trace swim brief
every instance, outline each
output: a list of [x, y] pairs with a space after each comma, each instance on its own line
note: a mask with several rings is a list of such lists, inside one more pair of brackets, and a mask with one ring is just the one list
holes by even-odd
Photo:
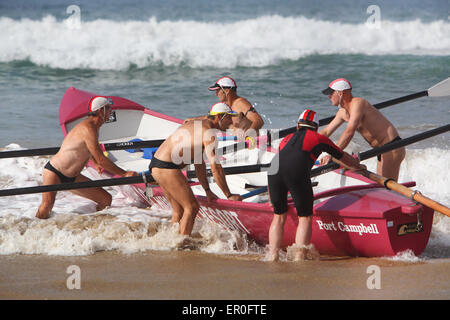
[[[388, 143], [387, 142], [384, 146], [390, 143], [392, 143], [396, 141], [402, 140], [401, 137], [397, 136], [397, 137], [393, 139], [393, 140]], [[380, 163], [381, 161], [381, 154], [377, 155], [377, 159]]]
[[149, 166], [149, 171], [151, 174], [153, 166], [154, 167], [156, 168], [169, 169], [181, 169], [185, 166], [183, 165], [177, 165], [171, 162], [164, 161], [160, 160], [153, 156]]
[[255, 112], [256, 113], [257, 112], [255, 108], [252, 106], [251, 106], [248, 111], [244, 114], [244, 116], [248, 116], [246, 115], [250, 112]]
[[75, 181], [76, 177], [68, 177], [63, 174], [58, 170], [51, 165], [50, 161], [48, 161], [44, 168], [55, 173], [59, 178], [62, 184], [63, 183], [72, 183]]

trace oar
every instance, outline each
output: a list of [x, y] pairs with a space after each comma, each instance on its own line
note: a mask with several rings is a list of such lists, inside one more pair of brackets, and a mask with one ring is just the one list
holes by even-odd
[[[441, 97], [450, 95], [450, 77], [436, 84], [430, 88], [426, 90], [411, 94], [379, 103], [373, 105], [375, 108], [380, 109], [422, 97], [426, 96], [433, 97]], [[278, 133], [279, 138], [283, 137], [287, 135], [296, 131], [296, 126], [281, 130]], [[334, 119], [334, 116], [333, 116], [319, 120], [319, 127], [330, 123]], [[269, 135], [273, 135], [271, 132]]]
[[419, 191], [414, 191], [394, 181], [394, 180], [383, 177], [376, 174], [367, 170], [362, 170], [357, 172], [358, 173], [377, 183], [384, 186], [388, 189], [394, 191], [423, 204], [428, 207], [432, 208], [432, 209], [450, 217], [450, 208], [447, 207], [423, 195]]
[[[101, 145], [106, 151], [117, 150], [133, 149], [142, 148], [148, 148], [159, 147], [166, 139], [160, 139], [158, 140], [134, 141], [111, 143], [106, 143]], [[55, 154], [59, 151], [60, 147], [51, 147], [47, 148], [42, 148], [22, 150], [18, 150], [4, 151], [0, 152], [0, 158], [4, 158], [21, 157], [31, 156], [50, 155]]]
[[[450, 130], [450, 124], [448, 124], [443, 126], [417, 134], [401, 140], [389, 143], [383, 146], [372, 149], [358, 154], [358, 158], [362, 161], [370, 158], [393, 150], [398, 148], [403, 147], [422, 140], [444, 133]], [[339, 168], [341, 166], [339, 164], [332, 162], [326, 165], [316, 168], [311, 171], [311, 177], [323, 174], [334, 170]]]
[[[450, 130], [450, 124], [448, 124], [443, 126], [420, 133], [398, 141], [392, 142], [380, 147], [371, 149], [364, 152], [358, 153], [358, 158], [362, 161], [386, 152], [415, 143], [416, 142], [444, 133]], [[313, 177], [338, 169], [341, 165], [331, 162], [326, 165], [311, 170], [311, 177]], [[247, 172], [256, 172], [261, 171], [265, 168], [270, 167], [270, 164], [256, 164], [249, 166], [242, 166], [243, 170]]]
[[[150, 183], [155, 181], [149, 172], [146, 172], [138, 176], [117, 178], [104, 179], [81, 182], [54, 184], [50, 185], [29, 187], [8, 189], [0, 190], [0, 196], [8, 196], [28, 194], [37, 193], [69, 190], [87, 188], [112, 186], [132, 184], [144, 183], [144, 175], [146, 181]], [[270, 164], [264, 165], [253, 165], [229, 167], [223, 167], [224, 173], [228, 175], [256, 172], [261, 170], [261, 168], [270, 166]], [[196, 174], [195, 170], [186, 171], [187, 178], [195, 178]], [[212, 177], [212, 173], [211, 169], [207, 169], [207, 175]]]

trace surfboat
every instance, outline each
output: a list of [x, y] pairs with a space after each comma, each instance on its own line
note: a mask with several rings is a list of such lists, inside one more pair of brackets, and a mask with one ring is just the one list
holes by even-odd
[[[433, 210], [385, 188], [364, 177], [348, 171], [336, 170], [313, 178], [318, 184], [314, 189], [314, 204], [312, 242], [321, 254], [337, 256], [364, 256], [369, 257], [392, 256], [409, 249], [418, 255], [422, 253], [427, 244], [432, 226]], [[190, 179], [191, 186], [201, 207], [196, 219], [207, 219], [228, 229], [245, 234], [256, 242], [263, 245], [268, 243], [268, 232], [273, 215], [267, 194], [254, 195], [241, 201], [228, 201], [214, 182], [210, 179], [210, 188], [221, 199], [208, 203], [202, 188], [195, 179]], [[105, 143], [165, 139], [180, 126], [182, 120], [156, 112], [130, 100], [116, 96], [106, 96], [114, 102], [112, 108], [116, 113], [116, 121], [104, 124], [100, 130], [99, 139], [101, 144]], [[60, 105], [60, 123], [64, 136], [87, 115], [88, 101], [97, 94], [70, 87], [65, 93]], [[123, 169], [143, 172], [147, 170], [155, 148], [142, 148], [135, 150], [124, 150], [108, 151], [107, 156]], [[267, 185], [267, 172], [252, 172], [236, 175], [226, 175], [231, 192], [244, 194]], [[134, 196], [147, 205], [162, 209], [171, 210], [170, 205], [158, 185], [152, 187], [149, 198], [145, 193], [146, 185], [142, 183], [126, 187], [129, 194], [131, 189]], [[246, 164], [257, 161], [264, 163], [270, 162], [273, 153], [267, 150], [263, 152], [257, 148], [252, 150], [243, 150], [223, 157], [222, 165], [226, 168], [228, 163]], [[284, 246], [293, 245], [298, 221], [292, 201], [290, 201], [283, 242]], [[99, 174], [91, 168], [90, 173], [101, 179], [113, 177], [106, 172]], [[415, 182], [402, 183], [409, 188], [415, 186]], [[223, 144], [235, 142], [223, 141]]]

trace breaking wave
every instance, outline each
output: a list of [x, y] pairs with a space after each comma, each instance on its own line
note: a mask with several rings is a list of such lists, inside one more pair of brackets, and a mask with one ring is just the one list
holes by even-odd
[[313, 19], [302, 17], [286, 17], [272, 15], [226, 23], [181, 20], [175, 21], [159, 21], [154, 17], [144, 21], [128, 21], [98, 20], [75, 23], [68, 20], [58, 20], [53, 16], [47, 16], [40, 20], [0, 18], [0, 41], [2, 48], [0, 52], [0, 62], [29, 61], [37, 65], [53, 68], [70, 69], [126, 70], [131, 67], [143, 68], [151, 66], [186, 66], [194, 68], [211, 67], [223, 68], [248, 67], [264, 67], [278, 64], [284, 61], [295, 61], [309, 55], [348, 54], [383, 55], [383, 54], [450, 55], [450, 25], [448, 21], [439, 20], [427, 23], [417, 20], [399, 22], [382, 20], [379, 28], [372, 28], [366, 24], [352, 24]]

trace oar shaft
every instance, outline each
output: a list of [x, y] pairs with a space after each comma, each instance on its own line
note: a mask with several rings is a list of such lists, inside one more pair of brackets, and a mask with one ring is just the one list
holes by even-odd
[[37, 193], [59, 191], [78, 189], [98, 187], [112, 186], [121, 185], [141, 183], [144, 182], [142, 176], [134, 176], [132, 177], [116, 178], [108, 179], [96, 180], [81, 182], [66, 183], [49, 185], [31, 187], [8, 189], [4, 190], [0, 190], [0, 196], [8, 196], [28, 194]]
[[408, 188], [398, 183], [391, 179], [384, 177], [378, 175], [367, 170], [362, 170], [358, 172], [358, 173], [364, 176], [373, 181], [385, 186], [386, 188], [401, 194], [416, 201], [425, 205], [445, 215], [450, 216], [450, 208], [447, 207], [417, 192], [415, 192]]
[[[158, 140], [136, 141], [109, 143], [102, 144], [106, 151], [131, 149], [159, 147], [166, 139], [160, 139]], [[42, 148], [22, 150], [16, 150], [6, 151], [0, 152], [0, 158], [4, 158], [23, 157], [32, 156], [51, 155], [55, 154], [59, 151], [60, 147], [51, 147], [47, 148]]]
[[[412, 136], [398, 141], [392, 142], [381, 147], [376, 148], [363, 152], [359, 153], [358, 157], [362, 161], [386, 152], [415, 143], [416, 142], [432, 137], [448, 131], [450, 130], [450, 124], [449, 124], [421, 133]], [[331, 162], [326, 165], [316, 168], [311, 171], [311, 178], [334, 170], [340, 167], [337, 163]]]
[[[394, 105], [404, 102], [416, 99], [424, 96], [428, 96], [428, 91], [426, 90], [424, 91], [423, 91], [407, 95], [379, 103], [373, 105], [376, 109], [380, 109]], [[280, 130], [278, 134], [280, 138], [285, 136], [296, 131], [296, 127], [292, 127], [286, 129]], [[319, 126], [323, 126], [328, 124], [334, 119], [334, 115], [329, 117], [325, 118], [319, 120]]]
[[60, 147], [51, 147], [47, 148], [30, 149], [24, 150], [18, 150], [4, 151], [0, 152], [0, 158], [5, 158], [22, 157], [33, 156], [50, 155], [55, 154], [59, 151]]
[[446, 132], [450, 130], [450, 124], [448, 124], [443, 126], [421, 133], [415, 135], [401, 140], [389, 143], [381, 147], [376, 148], [360, 153], [359, 156], [360, 160], [365, 160], [374, 156], [377, 155], [414, 143]]
[[[28, 194], [36, 193], [71, 190], [87, 188], [100, 187], [123, 185], [132, 184], [145, 183], [141, 174], [139, 176], [116, 178], [96, 180], [81, 182], [66, 183], [31, 187], [17, 188], [0, 190], [0, 197], [4, 196], [8, 196]], [[261, 168], [267, 167], [271, 164], [266, 164], [264, 165], [253, 165], [229, 167], [223, 168], [226, 175], [227, 174], [239, 174], [243, 173], [256, 172], [261, 170]], [[186, 171], [187, 178], [195, 178], [196, 174], [195, 170]], [[154, 180], [150, 173], [145, 173], [147, 182], [153, 182]], [[212, 176], [211, 168], [207, 170], [207, 176]]]

